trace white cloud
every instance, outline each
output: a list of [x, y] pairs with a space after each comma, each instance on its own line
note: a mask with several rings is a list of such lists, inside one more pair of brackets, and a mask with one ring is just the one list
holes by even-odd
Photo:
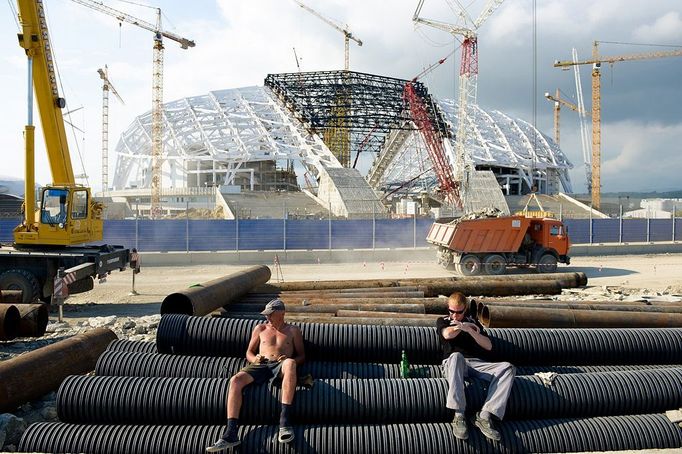
[[653, 24], [641, 25], [634, 30], [633, 34], [634, 40], [650, 43], [679, 44], [682, 40], [682, 19], [679, 11], [671, 11], [657, 18]]

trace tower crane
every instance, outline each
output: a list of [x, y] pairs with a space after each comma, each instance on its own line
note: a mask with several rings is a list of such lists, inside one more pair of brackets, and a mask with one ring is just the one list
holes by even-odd
[[349, 71], [349, 41], [352, 40], [356, 42], [358, 46], [362, 46], [363, 42], [358, 38], [349, 30], [348, 25], [341, 26], [335, 22], [319, 13], [298, 0], [294, 0], [300, 7], [309, 12], [344, 35], [344, 70]]
[[101, 155], [102, 163], [102, 190], [104, 193], [108, 192], [108, 137], [109, 97], [109, 92], [110, 90], [123, 105], [125, 103], [111, 82], [108, 76], [108, 67], [105, 65], [104, 69], [99, 68], [97, 71], [103, 83], [102, 104], [102, 151]]
[[162, 30], [161, 21], [161, 8], [156, 8], [157, 17], [156, 24], [152, 24], [143, 20], [105, 5], [95, 0], [71, 0], [77, 3], [116, 18], [121, 22], [130, 23], [153, 33], [153, 67], [152, 90], [152, 135], [151, 178], [151, 212], [152, 218], [158, 217], [161, 211], [160, 202], [160, 197], [162, 182], [162, 175], [161, 171], [163, 155], [162, 145], [163, 127], [163, 115], [162, 111], [163, 101], [163, 37], [168, 38], [179, 43], [182, 49], [187, 49], [196, 45], [193, 41], [170, 32]]
[[459, 80], [458, 113], [458, 126], [456, 134], [455, 153], [455, 179], [460, 182], [460, 198], [466, 197], [466, 193], [468, 178], [471, 171], [471, 160], [467, 152], [473, 138], [473, 125], [469, 124], [468, 106], [476, 104], [477, 92], [478, 58], [477, 31], [487, 19], [491, 16], [504, 0], [488, 0], [482, 11], [476, 19], [472, 20], [464, 8], [460, 7], [460, 16], [466, 26], [461, 26], [419, 17], [425, 0], [419, 0], [418, 4], [412, 19], [415, 24], [423, 24], [450, 33], [454, 38], [462, 37], [462, 48]]
[[547, 100], [554, 103], [554, 134], [555, 142], [560, 146], [560, 111], [562, 105], [580, 114], [585, 115], [589, 115], [588, 113], [581, 109], [575, 104], [561, 97], [560, 89], [556, 89], [554, 96], [547, 91], [544, 95]]
[[554, 66], [564, 68], [577, 65], [592, 65], [592, 182], [592, 207], [599, 210], [601, 202], [601, 183], [600, 179], [601, 145], [601, 64], [606, 63], [613, 64], [619, 62], [654, 59], [679, 56], [682, 56], [682, 50], [663, 51], [612, 56], [600, 56], [598, 48], [600, 41], [593, 41], [592, 58], [588, 60], [576, 61], [576, 59], [569, 61], [555, 61]]

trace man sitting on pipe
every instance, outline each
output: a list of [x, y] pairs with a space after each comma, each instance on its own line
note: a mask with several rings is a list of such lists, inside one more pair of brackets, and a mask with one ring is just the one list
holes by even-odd
[[468, 439], [468, 430], [465, 418], [466, 403], [464, 381], [466, 377], [478, 378], [490, 382], [487, 398], [480, 412], [476, 414], [474, 423], [487, 438], [496, 441], [501, 440], [501, 435], [494, 425], [491, 416], [502, 419], [504, 415], [508, 398], [512, 387], [515, 375], [515, 367], [507, 362], [488, 362], [483, 359], [492, 349], [492, 344], [476, 316], [467, 314], [468, 308], [466, 297], [461, 292], [454, 292], [448, 299], [448, 315], [437, 320], [437, 329], [443, 352], [443, 363], [444, 375], [448, 381], [447, 407], [456, 411], [452, 424], [455, 437], [464, 440]]
[[267, 317], [267, 323], [257, 325], [254, 329], [246, 353], [246, 358], [249, 364], [231, 378], [227, 398], [227, 427], [221, 438], [213, 445], [206, 448], [206, 452], [217, 452], [239, 445], [238, 430], [238, 420], [242, 402], [242, 390], [251, 383], [261, 384], [267, 381], [271, 384], [278, 378], [282, 378], [281, 411], [278, 439], [280, 443], [290, 443], [294, 438], [294, 433], [289, 421], [289, 411], [293, 402], [297, 380], [297, 366], [303, 364], [305, 357], [303, 339], [299, 328], [285, 323], [285, 305], [280, 299], [269, 301], [261, 313]]

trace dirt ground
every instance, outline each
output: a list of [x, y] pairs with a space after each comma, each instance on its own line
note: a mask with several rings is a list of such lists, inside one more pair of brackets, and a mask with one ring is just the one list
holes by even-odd
[[[203, 282], [241, 270], [247, 266], [233, 266], [198, 265], [185, 266], [145, 267], [136, 277], [135, 288], [139, 295], [130, 295], [132, 287], [132, 271], [114, 272], [103, 285], [96, 283], [93, 291], [69, 297], [63, 314], [67, 320], [110, 315], [137, 317], [159, 313], [160, 304], [166, 295], [194, 284]], [[682, 254], [608, 256], [600, 257], [573, 257], [571, 266], [560, 266], [560, 272], [578, 271], [586, 273], [589, 279], [588, 286], [597, 291], [605, 286], [620, 287], [634, 291], [682, 294]], [[381, 263], [371, 262], [327, 264], [282, 264], [280, 276], [286, 281], [369, 279], [419, 277], [445, 277], [453, 275], [436, 264], [435, 262], [391, 262]], [[515, 273], [534, 272], [525, 270], [509, 270]], [[272, 282], [277, 282], [277, 276], [273, 270]]]

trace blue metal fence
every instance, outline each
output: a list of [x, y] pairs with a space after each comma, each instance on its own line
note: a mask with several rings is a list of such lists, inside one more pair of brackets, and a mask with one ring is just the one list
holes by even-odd
[[[202, 251], [356, 249], [422, 247], [427, 245], [425, 238], [433, 221], [429, 219], [297, 220], [292, 219], [238, 220], [163, 220], [155, 221], [139, 219], [135, 220], [106, 220], [104, 242], [147, 251]], [[682, 241], [682, 227], [681, 218], [674, 219], [564, 219], [572, 244]], [[19, 223], [20, 219], [0, 219], [0, 241], [6, 243], [12, 242], [12, 230]]]

